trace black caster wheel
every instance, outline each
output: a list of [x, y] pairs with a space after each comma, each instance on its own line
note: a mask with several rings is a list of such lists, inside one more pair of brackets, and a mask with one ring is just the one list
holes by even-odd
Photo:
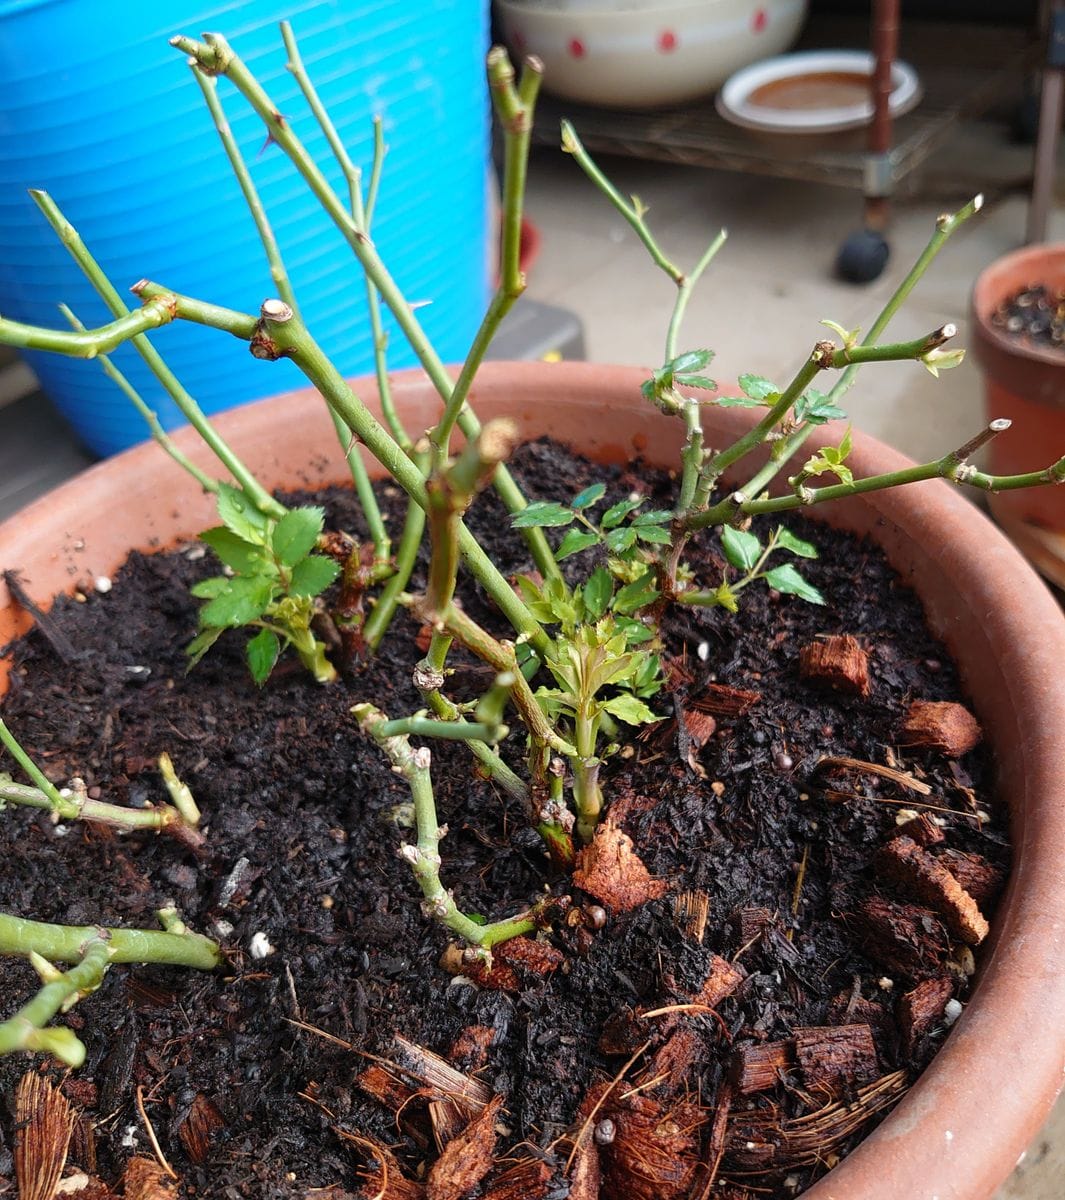
[[878, 278], [886, 266], [890, 253], [889, 244], [878, 231], [863, 229], [847, 237], [840, 247], [836, 261], [836, 271], [839, 277], [848, 282], [856, 284], [868, 283]]

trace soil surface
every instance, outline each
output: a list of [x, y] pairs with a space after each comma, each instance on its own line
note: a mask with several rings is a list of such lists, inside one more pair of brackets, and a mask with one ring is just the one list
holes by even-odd
[[[383, 653], [333, 688], [316, 687], [288, 656], [260, 692], [243, 668], [241, 634], [227, 634], [190, 675], [182, 652], [196, 626], [189, 584], [217, 570], [199, 545], [128, 560], [108, 593], [58, 600], [50, 615], [76, 652], [63, 660], [37, 629], [10, 649], [16, 665], [2, 715], [55, 782], [80, 774], [95, 796], [134, 806], [166, 799], [154, 759], [167, 750], [204, 811], [206, 847], [198, 856], [171, 839], [52, 824], [42, 813], [9, 807], [0, 817], [0, 909], [40, 920], [153, 927], [155, 909], [173, 899], [191, 927], [221, 940], [227, 965], [212, 975], [172, 968], [118, 967], [67, 1017], [89, 1050], [78, 1072], [18, 1055], [0, 1061], [0, 1192], [14, 1183], [14, 1086], [27, 1069], [47, 1073], [81, 1113], [69, 1161], [117, 1191], [130, 1156], [154, 1157], [136, 1093], [185, 1194], [209, 1198], [327, 1196], [590, 1200], [788, 1197], [801, 1193], [887, 1112], [941, 1043], [972, 971], [973, 914], [989, 916], [1008, 864], [1005, 814], [993, 800], [986, 752], [905, 747], [912, 701], [964, 702], [951, 662], [925, 629], [920, 607], [872, 546], [798, 520], [789, 526], [822, 550], [802, 571], [831, 601], [824, 609], [751, 585], [737, 619], [721, 609], [671, 612], [665, 625], [671, 687], [652, 701], [662, 718], [606, 771], [611, 854], [623, 854], [627, 834], [661, 895], [628, 911], [556, 874], [516, 806], [475, 774], [462, 744], [433, 744], [434, 783], [446, 836], [442, 875], [465, 911], [504, 917], [545, 893], [571, 897], [537, 939], [499, 953], [487, 987], [440, 965], [449, 938], [421, 914], [415, 881], [395, 850], [405, 838], [405, 786], [348, 715], [351, 704], [370, 697], [393, 716], [414, 711], [415, 624], [401, 614]], [[546, 442], [522, 449], [515, 466], [531, 497], [562, 499], [589, 481], [589, 467]], [[468, 521], [507, 574], [529, 567], [494, 497], [481, 497]], [[0, 960], [0, 1020], [31, 996], [37, 980], [23, 960]], [[669, 481], [637, 469], [607, 472], [608, 504], [633, 490], [665, 489]], [[326, 496], [330, 527], [361, 531], [354, 498], [340, 491]], [[703, 538], [688, 557], [709, 587], [722, 577], [717, 542]], [[452, 694], [476, 695], [489, 675], [458, 656]], [[465, 606], [498, 629], [499, 619], [467, 589]], [[381, 497], [398, 529], [403, 500], [387, 486]], [[847, 663], [812, 664], [826, 645]], [[565, 566], [582, 574], [592, 567], [581, 555]]]
[[1001, 329], [1011, 337], [1034, 346], [1053, 349], [1065, 354], [1065, 291], [1049, 288], [1039, 283], [1018, 290], [1003, 301], [991, 316], [991, 324]]

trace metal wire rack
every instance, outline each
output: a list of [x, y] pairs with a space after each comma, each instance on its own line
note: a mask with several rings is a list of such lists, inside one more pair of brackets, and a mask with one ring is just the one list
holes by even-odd
[[[568, 117], [578, 128], [583, 142], [591, 151], [852, 187], [870, 196], [869, 157], [860, 144], [843, 149], [823, 139], [814, 146], [787, 147], [778, 136], [761, 138], [724, 120], [715, 110], [713, 98], [674, 108], [643, 112], [606, 110], [544, 96], [539, 105], [533, 135], [538, 143], [558, 145], [559, 118]], [[881, 195], [900, 191], [900, 186], [950, 135], [958, 120], [979, 116], [1018, 89], [1018, 80], [1039, 59], [1039, 45], [1033, 34], [1025, 29], [910, 21], [900, 28], [899, 57], [916, 67], [925, 93], [917, 108], [894, 123], [892, 144], [887, 157], [889, 178], [877, 181]], [[861, 48], [869, 44], [869, 26], [849, 19], [825, 18], [810, 22], [798, 48]], [[979, 163], [973, 163], [973, 186], [979, 187]]]

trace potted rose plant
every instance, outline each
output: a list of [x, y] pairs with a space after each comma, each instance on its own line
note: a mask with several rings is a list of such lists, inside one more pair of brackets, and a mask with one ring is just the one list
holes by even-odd
[[[181, 1174], [202, 1190], [246, 1180], [299, 1195], [337, 1176], [367, 1196], [707, 1195], [742, 1194], [755, 1173], [781, 1194], [902, 1196], [940, 1179], [974, 1200], [996, 1185], [1053, 1098], [1061, 1052], [1052, 917], [1063, 828], [1050, 791], [1061, 701], [1046, 686], [1063, 643], [1060, 619], [1028, 577], [1024, 613], [1012, 601], [1025, 567], [942, 482], [1008, 489], [1058, 481], [1065, 465], [1002, 479], [967, 462], [1001, 422], [931, 464], [913, 465], [836, 424], [844, 392], [863, 363], [913, 359], [934, 371], [957, 364], [949, 325], [907, 344], [886, 342], [883, 329], [952, 230], [979, 206], [940, 219], [926, 253], [864, 337], [835, 325], [785, 387], [747, 375], [733, 396], [706, 377], [711, 354], [678, 341], [687, 298], [721, 241], [687, 274], [663, 255], [638, 206], [613, 191], [567, 126], [562, 143], [632, 224], [679, 289], [661, 367], [651, 373], [537, 366], [478, 369], [494, 328], [523, 286], [517, 263], [529, 117], [540, 78], [533, 60], [516, 80], [503, 54], [489, 56], [490, 83], [507, 144], [501, 286], [462, 370], [445, 371], [371, 243], [372, 195], [333, 137], [352, 195], [342, 202], [233, 49], [219, 36], [174, 40], [202, 72], [231, 79], [333, 218], [367, 272], [373, 315], [381, 298], [418, 353], [425, 373], [390, 380], [381, 354], [373, 407], [322, 356], [305, 325], [244, 161], [231, 154], [281, 292], [251, 316], [141, 281], [130, 312], [51, 200], [38, 201], [115, 315], [104, 329], [56, 331], [0, 320], [0, 340], [101, 360], [128, 339], [169, 379], [145, 332], [183, 318], [244, 339], [259, 359], [292, 358], [320, 393], [285, 397], [210, 424], [181, 396], [198, 435], [153, 433], [188, 477], [132, 536], [108, 521], [84, 536], [71, 532], [75, 513], [55, 500], [0, 536], [5, 561], [24, 570], [8, 610], [12, 633], [67, 569], [110, 598], [110, 576], [128, 547], [191, 537], [217, 511], [202, 540], [224, 567], [195, 579], [199, 626], [188, 655], [232, 684], [235, 649], [254, 677], [225, 705], [242, 739], [222, 746], [243, 780], [203, 819], [206, 762], [186, 770], [160, 758], [165, 803], [113, 804], [86, 778], [59, 792], [24, 734], [42, 701], [22, 705], [30, 661], [17, 660], [3, 740], [29, 781], [4, 784], [7, 804], [46, 810], [55, 830], [111, 824], [179, 835], [167, 878], [223, 945], [230, 977], [193, 986], [216, 1017], [183, 1035], [164, 1015], [157, 976], [144, 977], [132, 1002], [158, 1030], [158, 1046], [134, 1033], [137, 1114], [158, 1160], [130, 1171]], [[898, 634], [841, 628], [816, 581], [818, 548], [777, 518], [828, 500], [840, 528], [876, 538], [955, 657], [1008, 783], [1017, 860], [979, 989], [942, 1053], [911, 1091], [909, 1068], [929, 1055], [960, 1008], [999, 872], [991, 847], [1003, 839], [969, 755], [980, 735], [972, 714], [917, 671]], [[212, 966], [220, 949], [165, 905], [162, 934], [112, 930], [52, 908], [50, 925], [12, 917], [5, 950], [33, 956], [43, 987], [0, 1027], [0, 1046], [83, 1059], [81, 1039], [50, 1018], [99, 984], [103, 1006], [119, 960]], [[600, 459], [639, 454], [676, 480], [614, 471], [561, 488], [584, 469], [551, 457], [558, 490], [530, 503], [505, 465], [518, 441], [546, 431]], [[398, 1035], [359, 1064], [358, 1090], [378, 1107], [365, 1125], [350, 1118], [351, 1057], [370, 1045], [368, 1014], [396, 1006], [394, 979], [437, 987], [428, 1025], [457, 1010], [433, 1048]], [[59, 1181], [73, 1119], [69, 1101], [30, 1072], [19, 1085], [20, 1168]], [[344, 795], [343, 774], [268, 776], [268, 748], [312, 737], [311, 707], [350, 769], [394, 779], [376, 803]], [[357, 538], [326, 530], [323, 509], [277, 498], [274, 486], [337, 478], [319, 450], [323, 416], [336, 427], [361, 509]], [[766, 615], [758, 646], [787, 645], [808, 689], [773, 715], [764, 709], [769, 666], [729, 665], [740, 605]], [[279, 1088], [334, 1149], [316, 1166], [282, 1131], [265, 1148], [242, 1133], [243, 1109]], [[832, 948], [847, 925], [872, 950], [846, 991], [810, 1001], [814, 929]], [[487, 861], [448, 780], [469, 751], [481, 782], [459, 773], [458, 794], [498, 796], [506, 828], [521, 817], [536, 833], [491, 845]], [[155, 482], [105, 465], [66, 489], [67, 502], [85, 508], [94, 489], [135, 513]], [[793, 823], [792, 872], [767, 890], [726, 844], [735, 830], [753, 851]], [[343, 848], [355, 838], [392, 845], [421, 893], [426, 921], [370, 899], [402, 891], [383, 862]], [[869, 697], [908, 759], [835, 754]], [[996, 1114], [1001, 1142], [991, 1153], [985, 1135], [987, 1094], [964, 1077], [1022, 1061], [1033, 1071]], [[119, 662], [110, 682], [185, 697], [167, 651], [154, 664]], [[758, 902], [710, 914], [713, 864], [726, 864], [750, 899], [785, 896], [776, 913]], [[451, 854], [471, 872], [514, 872], [525, 903], [510, 906], [447, 868]], [[523, 540], [514, 582], [483, 546], [505, 512]], [[56, 615], [36, 619], [75, 680], [89, 668]], [[896, 1113], [822, 1184], [818, 1171], [908, 1090]], [[251, 1023], [276, 1031], [275, 1062], [249, 1061], [239, 1048]], [[402, 620], [423, 643], [398, 676], [383, 677]], [[298, 883], [267, 929], [259, 900], [277, 871]], [[325, 959], [352, 974], [316, 1008], [308, 993]], [[658, 843], [693, 841], [674, 896]], [[109, 1054], [98, 1080], [124, 1108], [131, 1077]], [[403, 946], [442, 947], [434, 921], [456, 938], [442, 960], [453, 981]], [[407, 496], [395, 540], [373, 473]], [[202, 1089], [210, 1062], [221, 1062], [240, 1104]], [[129, 696], [98, 734], [104, 756], [135, 709]], [[868, 552], [849, 543], [835, 579], [867, 576]], [[860, 846], [844, 882], [824, 884], [817, 868]], [[289, 36], [290, 61], [324, 130], [331, 130]], [[248, 1003], [261, 982], [285, 1008], [278, 1021]], [[147, 771], [122, 734], [123, 789]], [[475, 525], [488, 484], [500, 497], [489, 524]], [[309, 845], [315, 871], [343, 861], [340, 874], [300, 876]], [[177, 735], [197, 746], [219, 717]], [[206, 454], [222, 460], [234, 483], [213, 479]], [[594, 984], [601, 961], [624, 996]], [[924, 1152], [899, 1160], [898, 1139], [916, 1139]], [[526, 1087], [507, 1074], [520, 1043]], [[363, 1174], [335, 1154], [345, 1143], [357, 1150]], [[751, 746], [745, 765], [733, 751], [741, 727]], [[284, 674], [287, 649], [307, 674]], [[879, 699], [893, 675], [903, 698]]]

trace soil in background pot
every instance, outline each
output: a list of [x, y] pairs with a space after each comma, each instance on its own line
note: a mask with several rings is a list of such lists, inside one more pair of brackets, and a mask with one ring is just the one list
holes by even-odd
[[[549, 887], [560, 899], [550, 933], [499, 947], [491, 975], [445, 954], [446, 933], [420, 915], [416, 884], [395, 850], [409, 833], [405, 787], [348, 716], [351, 704], [370, 697], [393, 716], [419, 707], [410, 679], [418, 628], [401, 615], [381, 655], [335, 688], [318, 688], [287, 658], [262, 692], [247, 677], [240, 635], [228, 636], [187, 676], [183, 650], [196, 626], [189, 584], [215, 570], [200, 545], [128, 560], [108, 594], [58, 600], [50, 617], [75, 652], [62, 658], [38, 628], [19, 643], [3, 716], [54, 781], [78, 775], [114, 803], [140, 804], [164, 798], [154, 759], [167, 749], [205, 812], [207, 847], [199, 859], [170, 840], [60, 825], [22, 809], [0, 815], [0, 908], [37, 919], [150, 926], [162, 901], [175, 900], [189, 925], [222, 941], [228, 965], [214, 974], [121, 966], [66, 1018], [89, 1048], [85, 1067], [70, 1074], [28, 1058], [0, 1059], [0, 1186], [14, 1178], [12, 1094], [24, 1071], [44, 1071], [78, 1109], [70, 1163], [116, 1187], [131, 1156], [152, 1156], [136, 1094], [188, 1196], [535, 1199], [697, 1200], [704, 1195], [789, 1198], [807, 1188], [891, 1108], [941, 1043], [967, 992], [974, 951], [1009, 866], [1004, 816], [991, 802], [989, 765], [964, 706], [953, 667], [925, 629], [919, 604], [871, 545], [797, 519], [788, 525], [821, 548], [803, 572], [831, 601], [825, 609], [751, 585], [739, 613], [676, 610], [665, 623], [668, 687], [652, 702], [662, 717], [608, 768], [609, 823], [580, 887], [551, 873], [539, 842], [510, 801], [475, 775], [462, 745], [433, 744], [437, 805], [448, 826], [442, 875], [466, 911], [493, 917], [515, 911]], [[589, 466], [547, 442], [520, 451], [515, 467], [531, 497], [570, 496], [591, 479]], [[529, 568], [494, 496], [480, 498], [468, 522], [506, 574]], [[24, 961], [0, 960], [4, 1018], [34, 992], [35, 979]], [[664, 489], [662, 476], [597, 468], [614, 501], [631, 490]], [[324, 497], [332, 527], [363, 530], [352, 496], [339, 490]], [[452, 694], [474, 696], [488, 681], [481, 665], [456, 655]], [[721, 577], [715, 544], [705, 538], [689, 559], [709, 582]], [[481, 597], [466, 589], [463, 600], [478, 619], [499, 624]], [[379, 490], [397, 528], [403, 498], [388, 484]]]

